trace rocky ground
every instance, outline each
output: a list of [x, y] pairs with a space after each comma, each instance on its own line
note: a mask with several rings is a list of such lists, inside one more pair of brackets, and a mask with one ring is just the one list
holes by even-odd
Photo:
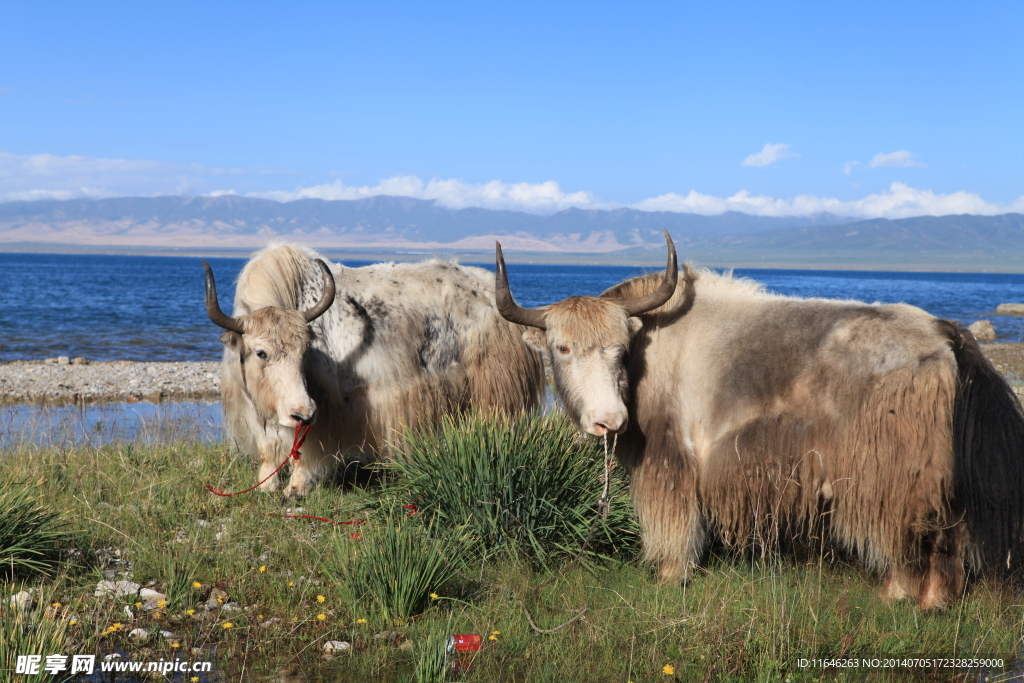
[[[11, 361], [0, 364], [0, 405], [31, 404], [78, 404], [112, 402], [153, 402], [216, 399], [220, 397], [220, 362], [139, 362], [125, 361], [89, 362], [84, 359], [61, 358], [44, 361]], [[1024, 381], [1024, 343], [982, 343], [983, 352], [1003, 374], [1017, 387]]]
[[29, 404], [78, 404], [112, 402], [151, 402], [217, 399], [220, 395], [220, 362], [142, 362], [124, 361], [90, 362], [80, 359], [61, 358], [44, 361], [11, 361], [0, 364], [0, 405]]

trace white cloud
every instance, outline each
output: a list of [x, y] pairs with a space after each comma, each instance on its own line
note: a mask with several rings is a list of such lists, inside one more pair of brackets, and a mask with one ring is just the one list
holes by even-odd
[[[851, 201], [805, 194], [789, 198], [755, 195], [745, 189], [725, 198], [691, 190], [686, 194], [668, 193], [629, 205], [601, 200], [587, 191], [565, 192], [556, 181], [536, 183], [505, 183], [498, 180], [476, 184], [454, 179], [423, 179], [409, 174], [382, 179], [373, 185], [347, 186], [340, 181], [287, 191], [249, 192], [245, 186], [255, 177], [268, 175], [265, 170], [218, 169], [197, 165], [184, 165], [165, 162], [50, 155], [18, 155], [0, 152], [0, 201], [167, 195], [205, 193], [211, 196], [242, 194], [284, 201], [306, 198], [357, 199], [381, 195], [403, 196], [435, 201], [448, 208], [474, 207], [515, 210], [546, 214], [572, 207], [587, 209], [609, 209], [627, 206], [647, 211], [667, 211], [713, 215], [733, 210], [761, 216], [795, 216], [829, 212], [844, 216], [900, 218], [920, 215], [975, 214], [987, 215], [1024, 211], [1024, 196], [1005, 204], [990, 202], [975, 193], [962, 191], [942, 193], [894, 182], [886, 190]], [[236, 189], [216, 189], [227, 177]], [[915, 163], [912, 155], [902, 159]], [[858, 162], [846, 162], [850, 169]]]
[[887, 167], [914, 167], [925, 168], [926, 164], [916, 160], [913, 153], [906, 150], [901, 150], [889, 153], [877, 153], [869, 164], [870, 168]]
[[149, 196], [163, 194], [193, 194], [227, 175], [236, 175], [249, 172], [236, 169], [219, 169], [196, 164], [185, 165], [159, 161], [133, 160], [79, 156], [60, 156], [49, 154], [22, 155], [0, 152], [0, 201], [27, 201], [47, 199], [99, 198], [117, 196]]
[[339, 180], [333, 183], [287, 191], [254, 193], [250, 195], [281, 201], [293, 201], [298, 199], [315, 198], [332, 200], [343, 199], [350, 200], [382, 195], [401, 196], [436, 201], [439, 205], [456, 209], [471, 207], [494, 209], [508, 209], [532, 212], [549, 213], [572, 207], [591, 208], [610, 206], [598, 202], [590, 192], [565, 193], [555, 181], [536, 183], [507, 183], [492, 181], [482, 184], [472, 184], [453, 179], [432, 179], [426, 182], [415, 176], [396, 176], [378, 182], [375, 186], [346, 186]]
[[850, 175], [855, 167], [861, 163], [857, 160], [852, 160], [844, 163], [843, 167], [843, 171], [845, 175]]
[[791, 199], [781, 199], [763, 195], [755, 196], [744, 190], [726, 198], [704, 195], [691, 190], [686, 196], [670, 193], [636, 203], [633, 208], [650, 211], [672, 211], [713, 215], [729, 211], [735, 211], [764, 216], [798, 216], [829, 212], [842, 216], [900, 218], [924, 215], [974, 214], [987, 215], [1024, 211], [1024, 195], [1006, 205], [988, 202], [976, 194], [962, 191], [946, 194], [913, 188], [903, 183], [893, 182], [888, 190], [856, 200], [848, 201], [811, 195], [800, 195]]
[[781, 143], [775, 144], [767, 143], [760, 152], [750, 155], [743, 160], [742, 165], [747, 166], [764, 167], [786, 158], [796, 157], [800, 155], [788, 151], [792, 145]]

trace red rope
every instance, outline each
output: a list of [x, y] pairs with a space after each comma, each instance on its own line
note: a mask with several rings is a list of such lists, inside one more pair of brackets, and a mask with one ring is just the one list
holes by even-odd
[[[225, 493], [222, 488], [205, 485], [206, 489], [216, 495], [223, 497], [230, 497], [249, 492], [257, 488], [280, 472], [290, 459], [300, 460], [300, 455], [299, 451], [304, 441], [312, 423], [300, 422], [296, 426], [295, 434], [291, 451], [288, 455], [271, 474], [250, 488], [232, 493]], [[313, 515], [292, 515], [272, 513], [257, 513], [266, 516], [273, 516], [285, 518], [309, 519], [339, 525], [361, 525], [366, 519], [337, 522], [333, 520]], [[403, 508], [410, 508], [410, 515], [415, 514], [418, 508], [414, 505], [407, 505]], [[358, 540], [359, 533], [353, 533], [352, 538]]]
[[257, 488], [278, 474], [292, 457], [298, 461], [300, 457], [299, 451], [304, 441], [312, 423], [303, 422], [299, 422], [296, 426], [295, 434], [291, 451], [288, 455], [271, 474], [250, 488], [232, 493], [225, 493], [222, 488], [205, 485], [205, 488], [213, 494], [223, 497], [230, 497], [249, 492]]

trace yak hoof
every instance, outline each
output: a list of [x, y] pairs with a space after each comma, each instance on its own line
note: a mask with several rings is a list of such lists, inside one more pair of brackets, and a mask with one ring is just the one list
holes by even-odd
[[287, 506], [300, 501], [306, 496], [296, 491], [285, 491], [280, 500], [281, 506]]

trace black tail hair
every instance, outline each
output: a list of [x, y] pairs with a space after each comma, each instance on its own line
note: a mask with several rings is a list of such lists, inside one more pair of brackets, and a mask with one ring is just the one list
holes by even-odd
[[964, 513], [975, 560], [982, 564], [976, 570], [1012, 571], [1022, 566], [1024, 547], [1024, 410], [1008, 383], [983, 354], [978, 342], [956, 322], [940, 320], [940, 329], [950, 340], [958, 368], [958, 390], [954, 412], [954, 473], [956, 506]]

